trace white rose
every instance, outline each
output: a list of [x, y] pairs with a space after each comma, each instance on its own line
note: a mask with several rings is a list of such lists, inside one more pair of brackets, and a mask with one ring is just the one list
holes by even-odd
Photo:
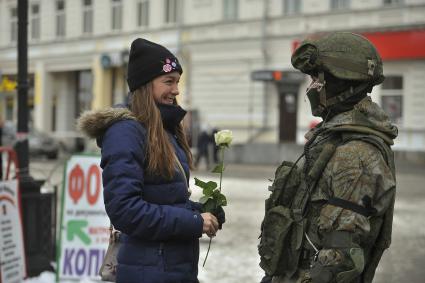
[[232, 133], [232, 131], [228, 130], [222, 130], [214, 134], [215, 142], [217, 146], [223, 145], [225, 146], [229, 146], [231, 143], [233, 138]]

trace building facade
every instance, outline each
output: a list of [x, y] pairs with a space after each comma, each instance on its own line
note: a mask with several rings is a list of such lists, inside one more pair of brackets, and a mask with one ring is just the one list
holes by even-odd
[[[75, 118], [84, 110], [106, 107], [123, 101], [127, 94], [125, 74], [129, 45], [134, 38], [142, 37], [164, 44], [181, 59], [184, 70], [181, 85], [180, 103], [190, 111], [189, 119], [194, 137], [201, 123], [212, 127], [233, 130], [236, 142], [242, 144], [263, 143], [304, 142], [303, 133], [317, 121], [310, 113], [309, 105], [304, 93], [309, 81], [307, 77], [294, 71], [290, 63], [291, 54], [302, 39], [308, 36], [335, 31], [351, 31], [362, 34], [374, 42], [384, 59], [384, 73], [388, 79], [370, 94], [389, 114], [401, 131], [394, 148], [401, 150], [425, 152], [425, 0], [328, 0], [76, 0], [29, 0], [28, 20], [30, 91], [30, 118], [35, 128], [55, 134], [58, 138], [67, 139], [78, 136], [75, 130]], [[17, 0], [0, 0], [0, 71], [3, 81], [0, 91], [0, 111], [3, 119], [16, 120], [16, 91], [4, 84], [13, 85], [17, 72]]]

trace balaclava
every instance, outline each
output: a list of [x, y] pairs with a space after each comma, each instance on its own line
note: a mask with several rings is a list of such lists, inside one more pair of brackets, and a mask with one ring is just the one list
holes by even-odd
[[[358, 87], [361, 83], [359, 82], [339, 79], [327, 72], [322, 72], [323, 75], [313, 76], [313, 81], [307, 89], [306, 94], [310, 102], [311, 110], [313, 115], [328, 120], [337, 114], [351, 110], [360, 100], [367, 96], [367, 90], [362, 88], [360, 90]], [[320, 98], [321, 92], [323, 92], [327, 100], [334, 98], [342, 93], [346, 92], [350, 93], [356, 91], [354, 94], [337, 103], [327, 106], [321, 105]]]

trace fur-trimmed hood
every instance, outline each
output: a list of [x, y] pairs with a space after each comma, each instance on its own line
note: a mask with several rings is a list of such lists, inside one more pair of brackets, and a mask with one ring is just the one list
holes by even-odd
[[98, 110], [94, 110], [83, 112], [77, 121], [77, 129], [87, 136], [91, 138], [96, 139], [101, 138], [106, 130], [108, 128], [114, 123], [118, 121], [125, 120], [137, 120], [133, 113], [127, 108], [107, 108], [109, 109]]

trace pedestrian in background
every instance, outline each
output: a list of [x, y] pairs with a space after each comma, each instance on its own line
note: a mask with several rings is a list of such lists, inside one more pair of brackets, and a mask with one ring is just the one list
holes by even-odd
[[374, 46], [365, 38], [354, 33], [339, 32], [330, 34], [316, 40], [303, 42], [294, 53], [291, 60], [295, 68], [311, 76], [312, 81], [306, 92], [313, 115], [322, 118], [322, 122], [317, 125], [306, 134], [307, 142], [304, 148], [303, 163], [284, 162], [276, 171], [276, 178], [271, 188], [272, 195], [266, 202], [266, 215], [263, 222], [259, 249], [261, 264], [267, 275], [261, 282], [285, 283], [290, 282], [309, 282], [368, 283], [372, 281], [382, 255], [391, 243], [392, 222], [396, 188], [394, 158], [391, 148], [397, 135], [397, 129], [390, 121], [384, 112], [368, 95], [374, 86], [384, 81], [382, 61]]
[[128, 67], [128, 85], [131, 92], [128, 108], [118, 108], [86, 113], [79, 120], [80, 128], [91, 137], [95, 137], [102, 150], [101, 166], [103, 170], [104, 202], [106, 211], [114, 227], [122, 232], [116, 279], [117, 283], [198, 283], [199, 238], [204, 233], [211, 237], [215, 235], [220, 224], [214, 215], [202, 212], [201, 204], [190, 201], [187, 184], [192, 158], [181, 122], [186, 113], [177, 103], [176, 97], [179, 93], [178, 85], [182, 72], [182, 68], [177, 58], [166, 48], [153, 42], [138, 38], [131, 45]]
[[195, 168], [199, 168], [199, 164], [203, 158], [205, 161], [207, 171], [210, 167], [210, 146], [212, 141], [211, 134], [207, 126], [202, 126], [197, 141], [197, 152], [195, 162]]

